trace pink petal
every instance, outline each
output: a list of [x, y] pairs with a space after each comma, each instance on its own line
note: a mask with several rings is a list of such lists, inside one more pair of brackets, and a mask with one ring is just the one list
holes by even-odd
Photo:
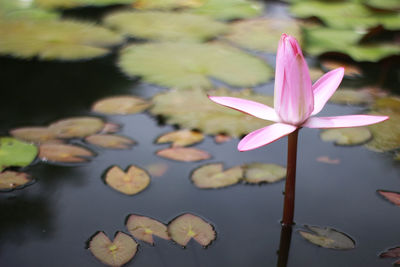
[[317, 80], [312, 87], [314, 95], [314, 110], [311, 115], [314, 115], [318, 113], [322, 110], [326, 103], [336, 90], [340, 84], [343, 78], [344, 72], [344, 68], [337, 68], [327, 73]]
[[273, 121], [278, 121], [279, 119], [274, 109], [266, 105], [256, 102], [244, 99], [231, 97], [227, 97], [209, 96], [209, 99], [217, 103], [237, 110], [251, 115], [263, 119]]
[[349, 115], [345, 116], [325, 117], [312, 117], [307, 120], [301, 127], [316, 128], [338, 128], [355, 127], [368, 125], [378, 123], [390, 118], [387, 116], [382, 116], [360, 115]]
[[280, 138], [285, 136], [296, 130], [297, 128], [296, 126], [280, 123], [276, 123], [271, 125], [254, 131], [245, 136], [238, 144], [238, 151], [246, 151], [254, 149], [266, 145], [275, 141]]

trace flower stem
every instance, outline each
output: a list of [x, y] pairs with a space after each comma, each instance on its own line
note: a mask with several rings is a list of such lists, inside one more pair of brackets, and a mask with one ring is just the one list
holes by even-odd
[[292, 225], [294, 224], [293, 220], [294, 216], [295, 196], [295, 186], [296, 170], [297, 148], [297, 144], [299, 128], [295, 130], [295, 131], [288, 135], [288, 144], [287, 167], [287, 173], [285, 186], [284, 201], [283, 217], [282, 224], [285, 225]]
[[287, 267], [288, 260], [292, 234], [292, 225], [282, 225], [281, 231], [280, 242], [278, 253], [278, 258], [277, 267]]

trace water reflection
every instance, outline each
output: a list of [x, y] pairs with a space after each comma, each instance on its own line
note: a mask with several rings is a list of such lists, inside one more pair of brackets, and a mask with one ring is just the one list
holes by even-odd
[[278, 256], [277, 267], [286, 267], [288, 262], [290, 246], [291, 242], [292, 232], [292, 226], [290, 225], [282, 225], [281, 231], [279, 248], [278, 252]]

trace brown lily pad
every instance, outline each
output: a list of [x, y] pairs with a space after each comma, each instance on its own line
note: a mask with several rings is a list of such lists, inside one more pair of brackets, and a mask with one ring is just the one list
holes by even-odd
[[51, 124], [49, 128], [57, 137], [62, 138], [79, 138], [94, 134], [102, 130], [104, 126], [104, 122], [100, 119], [95, 117], [74, 117], [76, 118], [71, 118], [60, 120]]
[[130, 96], [113, 96], [115, 97], [110, 97], [102, 99], [96, 102], [92, 107], [92, 111], [107, 114], [116, 115], [120, 115], [133, 114], [141, 112], [145, 110], [151, 106], [150, 102], [138, 97]]
[[106, 148], [123, 149], [128, 149], [132, 147], [135, 143], [135, 141], [127, 137], [117, 135], [107, 134], [94, 134], [96, 135], [91, 135], [86, 137], [85, 140], [87, 142], [94, 145]]
[[0, 173], [0, 190], [12, 190], [23, 186], [33, 181], [32, 180], [32, 179], [29, 174], [28, 174], [21, 172], [10, 171], [7, 171]]
[[164, 175], [167, 171], [168, 169], [168, 165], [164, 163], [160, 162], [159, 163], [155, 163], [147, 165], [146, 168], [149, 173], [152, 177], [160, 177]]
[[214, 141], [218, 144], [227, 142], [231, 140], [233, 138], [229, 136], [224, 134], [219, 134], [214, 137]]
[[177, 243], [185, 247], [192, 238], [200, 244], [205, 247], [209, 245], [216, 238], [216, 234], [211, 224], [210, 224], [199, 217], [188, 213], [186, 213], [176, 218], [168, 224], [168, 231], [172, 239]]
[[321, 61], [322, 68], [326, 70], [327, 72], [340, 67], [344, 67], [344, 75], [347, 77], [352, 78], [356, 78], [362, 76], [362, 71], [360, 67], [354, 64], [348, 63], [349, 62], [344, 62], [332, 60], [326, 60], [328, 59]]
[[336, 145], [346, 146], [359, 145], [363, 144], [372, 139], [372, 135], [370, 131], [367, 127], [355, 127], [353, 128], [344, 128], [328, 129], [321, 132], [320, 136], [323, 141], [334, 141], [335, 146]]
[[134, 195], [144, 190], [150, 183], [150, 178], [148, 174], [143, 170], [135, 166], [130, 166], [126, 172], [117, 166], [114, 166], [108, 170], [105, 176], [105, 181], [109, 186], [118, 191], [127, 195]]
[[69, 163], [88, 162], [89, 158], [95, 156], [93, 152], [85, 148], [78, 146], [65, 144], [49, 143], [41, 144], [39, 148], [39, 158], [45, 161], [60, 162]]
[[262, 182], [271, 183], [276, 182], [286, 178], [286, 168], [276, 164], [253, 163], [251, 164], [246, 164], [244, 167], [244, 180], [249, 183], [264, 183]]
[[392, 203], [398, 206], [400, 206], [400, 193], [387, 191], [379, 190], [376, 191], [386, 199]]
[[300, 235], [308, 241], [318, 246], [326, 248], [341, 250], [346, 250], [355, 248], [355, 244], [354, 240], [347, 235], [334, 229], [328, 227], [324, 228], [313, 226], [306, 226], [307, 230], [311, 231], [313, 233], [303, 231], [299, 231]]
[[208, 152], [198, 149], [194, 148], [178, 147], [172, 147], [174, 148], [169, 148], [160, 150], [155, 153], [159, 156], [177, 161], [190, 162], [205, 160], [211, 158], [211, 156]]
[[395, 248], [391, 248], [384, 252], [382, 252], [379, 256], [382, 258], [400, 258], [400, 247], [393, 247]]
[[198, 168], [192, 173], [191, 178], [196, 187], [205, 189], [208, 188], [219, 188], [229, 186], [238, 183], [243, 177], [243, 171], [241, 167], [237, 166], [224, 171], [222, 163], [216, 163], [204, 165]]
[[167, 133], [157, 138], [156, 142], [157, 144], [168, 143], [172, 143], [172, 147], [182, 147], [191, 145], [197, 143], [201, 142], [204, 138], [204, 135], [201, 133], [196, 131], [185, 129], [181, 130], [180, 130]]
[[99, 232], [92, 237], [89, 243], [89, 249], [95, 257], [103, 263], [109, 266], [121, 266], [125, 264], [131, 260], [135, 256], [137, 249], [138, 244], [128, 235], [119, 231], [115, 236], [114, 241], [111, 241], [104, 232]]
[[20, 127], [22, 128], [17, 128], [10, 131], [10, 134], [14, 137], [21, 140], [36, 143], [36, 144], [41, 143], [47, 142], [56, 138], [55, 134], [50, 130], [46, 127]]
[[168, 240], [170, 239], [167, 228], [167, 226], [160, 222], [154, 219], [147, 217], [131, 214], [126, 222], [126, 226], [130, 233], [136, 238], [143, 241], [153, 245], [154, 244], [153, 235], [157, 236], [163, 239]]

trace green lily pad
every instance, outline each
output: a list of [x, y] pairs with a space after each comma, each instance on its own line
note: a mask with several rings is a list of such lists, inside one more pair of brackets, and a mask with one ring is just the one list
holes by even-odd
[[45, 127], [23, 127], [21, 128], [17, 128], [10, 131], [10, 134], [14, 137], [21, 140], [38, 144], [57, 139], [55, 135], [49, 128]]
[[104, 232], [99, 232], [92, 237], [89, 243], [89, 249], [94, 256], [103, 263], [109, 266], [121, 266], [125, 264], [131, 260], [135, 256], [137, 249], [138, 244], [128, 235], [119, 231], [112, 242]]
[[11, 190], [15, 189], [20, 188], [31, 182], [32, 182], [32, 178], [27, 174], [22, 172], [6, 171], [0, 173], [0, 190]]
[[187, 8], [191, 8], [201, 6], [204, 2], [206, 0], [135, 0], [133, 4], [133, 5], [136, 9], [145, 10], [153, 9], [164, 10], [176, 9]]
[[173, 147], [171, 148], [164, 149], [157, 151], [156, 155], [157, 154], [159, 156], [177, 161], [190, 162], [192, 162], [204, 160], [211, 158], [211, 155], [207, 152], [199, 149], [188, 147], [190, 148], [184, 147]]
[[396, 10], [400, 10], [400, 2], [397, 0], [384, 0], [386, 1], [378, 0], [363, 0], [362, 3], [372, 7], [374, 8], [391, 11]]
[[85, 148], [79, 146], [64, 144], [50, 143], [40, 144], [39, 151], [39, 158], [45, 161], [55, 162], [68, 163], [72, 163], [85, 162], [89, 161], [91, 157], [96, 156], [93, 152]]
[[176, 218], [168, 224], [168, 231], [172, 240], [181, 245], [185, 247], [192, 238], [204, 247], [208, 246], [216, 238], [216, 234], [212, 226], [207, 222], [201, 218], [192, 214], [186, 213]]
[[172, 147], [182, 147], [187, 146], [198, 143], [204, 140], [204, 135], [201, 133], [196, 131], [184, 129], [167, 133], [157, 138], [156, 142], [157, 144], [168, 143], [172, 143]]
[[396, 97], [392, 96], [390, 97], [383, 97], [376, 100], [372, 106], [371, 109], [376, 110], [380, 112], [391, 112], [400, 113], [400, 97]]
[[147, 188], [150, 183], [150, 178], [148, 174], [143, 170], [135, 166], [130, 166], [126, 173], [118, 166], [114, 166], [108, 170], [105, 176], [105, 181], [109, 186], [118, 191], [124, 194], [129, 195], [134, 195], [142, 191]]
[[300, 24], [294, 20], [289, 19], [269, 18], [258, 18], [256, 19], [239, 21], [231, 23], [231, 31], [224, 38], [229, 41], [242, 47], [253, 50], [276, 53], [279, 41], [282, 33], [286, 33], [296, 37], [299, 42], [301, 42]]
[[5, 55], [10, 55], [20, 58], [28, 58], [37, 57], [41, 59], [48, 60], [58, 59], [61, 60], [70, 60], [87, 59], [102, 56], [110, 51], [105, 47], [120, 44], [123, 40], [121, 36], [107, 29], [87, 23], [74, 21], [62, 20], [0, 20], [0, 36], [3, 36], [0, 40], [0, 54]]
[[400, 206], [400, 193], [396, 192], [393, 192], [381, 190], [377, 190], [377, 192], [385, 198], [385, 199], [398, 206]]
[[15, 0], [0, 0], [0, 18], [8, 20], [13, 19], [29, 19], [33, 20], [46, 19], [56, 19], [60, 17], [59, 13], [42, 9], [35, 6], [31, 1]]
[[384, 112], [372, 112], [371, 115], [384, 115], [389, 116], [389, 119], [383, 122], [367, 126], [373, 135], [373, 139], [365, 145], [368, 149], [379, 152], [383, 152], [392, 150], [400, 148], [400, 113]]
[[[218, 105], [208, 99], [205, 92], [200, 89], [193, 89], [189, 90], [175, 90], [156, 95], [153, 99], [154, 104], [150, 112], [155, 115], [159, 115], [163, 116], [168, 124], [179, 124], [182, 128], [193, 129], [199, 129], [205, 134], [209, 134], [213, 135], [221, 133], [234, 137], [239, 137], [257, 129], [271, 124], [271, 122], [259, 119], [245, 114], [241, 112]], [[248, 99], [273, 106], [273, 98], [269, 96], [259, 95], [253, 93], [249, 90], [244, 90], [237, 92], [233, 92], [226, 89], [219, 89], [214, 91], [208, 92], [209, 95], [220, 96], [228, 96]]]
[[224, 171], [223, 164], [221, 163], [215, 163], [211, 164], [203, 165], [192, 172], [191, 179], [196, 186], [196, 187], [204, 189], [213, 188], [219, 188], [229, 186], [238, 183], [243, 177], [243, 169], [239, 166], [228, 169]]
[[106, 148], [121, 149], [128, 149], [132, 147], [136, 142], [133, 140], [127, 137], [117, 135], [109, 134], [94, 134], [96, 135], [91, 135], [86, 137], [85, 140], [87, 142], [94, 145]]
[[104, 21], [105, 25], [113, 29], [126, 36], [152, 40], [167, 41], [179, 41], [200, 42], [205, 41], [227, 31], [228, 27], [224, 23], [215, 21], [207, 17], [193, 14], [172, 12], [150, 11], [139, 12], [129, 11], [122, 11], [113, 13], [105, 18]]
[[286, 175], [286, 168], [276, 164], [253, 163], [251, 164], [247, 164], [243, 166], [244, 170], [244, 180], [249, 183], [256, 183], [256, 184], [265, 182], [268, 183], [273, 183], [285, 179]]
[[79, 138], [87, 136], [98, 132], [102, 130], [104, 126], [104, 122], [100, 119], [95, 117], [74, 117], [60, 120], [53, 123], [49, 125], [49, 130], [53, 132], [57, 137], [62, 138]]
[[333, 95], [329, 100], [331, 102], [337, 104], [358, 105], [364, 105], [372, 103], [374, 99], [373, 95], [367, 90], [356, 90], [343, 88], [336, 91]]
[[229, 46], [221, 44], [171, 43], [152, 43], [148, 44], [137, 44], [129, 46], [122, 50], [118, 64], [127, 75], [134, 76], [142, 76], [145, 81], [168, 87], [185, 88], [197, 87], [210, 88], [211, 84], [209, 77], [215, 78], [231, 85], [240, 87], [257, 85], [268, 81], [272, 75], [272, 70], [261, 60]]
[[167, 226], [160, 222], [156, 220], [151, 218], [133, 214], [127, 219], [126, 226], [130, 233], [136, 238], [143, 241], [153, 245], [154, 243], [153, 235], [161, 238], [166, 240], [170, 240], [168, 232]]
[[300, 235], [308, 241], [318, 246], [326, 248], [341, 250], [347, 250], [355, 248], [355, 244], [354, 240], [347, 235], [334, 229], [328, 227], [324, 228], [313, 226], [307, 226], [306, 224], [305, 228], [313, 233], [303, 231], [299, 231]]
[[105, 6], [109, 5], [126, 4], [132, 4], [133, 0], [34, 0], [34, 3], [39, 6], [43, 8], [53, 9], [58, 8], [74, 8], [88, 6]]
[[372, 138], [372, 134], [367, 127], [356, 127], [352, 128], [346, 128], [328, 129], [321, 132], [320, 136], [322, 140], [327, 142], [334, 141], [335, 145], [349, 146], [356, 145], [360, 145], [368, 141]]
[[35, 158], [38, 152], [37, 146], [9, 137], [0, 137], [0, 171], [7, 167], [11, 166], [15, 166], [22, 167], [29, 165]]
[[101, 113], [105, 114], [116, 115], [120, 115], [133, 114], [145, 111], [152, 104], [147, 101], [141, 98], [132, 96], [113, 96], [115, 97], [110, 97], [102, 99], [94, 103], [92, 107], [92, 111]]

